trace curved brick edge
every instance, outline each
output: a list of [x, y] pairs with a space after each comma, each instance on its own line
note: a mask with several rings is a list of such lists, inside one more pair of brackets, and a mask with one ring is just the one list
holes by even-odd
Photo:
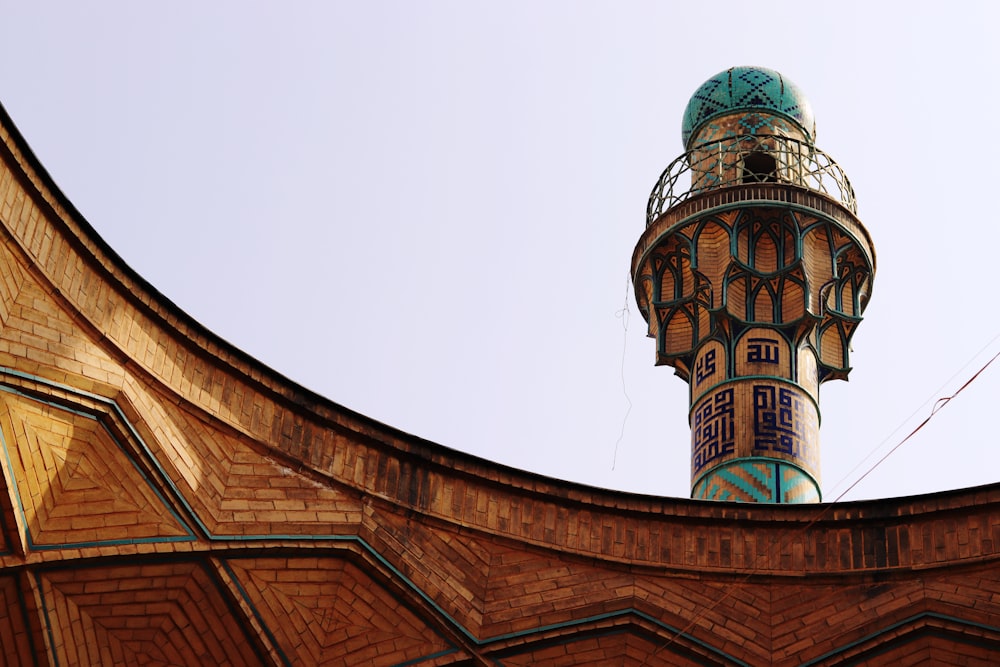
[[[826, 571], [836, 562], [845, 571], [875, 567], [937, 566], [957, 559], [994, 557], [995, 488], [932, 496], [906, 501], [878, 501], [804, 511], [746, 508], [605, 491], [534, 475], [454, 451], [382, 425], [306, 391], [207, 332], [125, 266], [58, 190], [5, 114], [0, 114], [0, 218], [33, 274], [46, 279], [54, 301], [73, 312], [73, 319], [141, 381], [155, 384], [191, 408], [269, 448], [288, 463], [363, 494], [374, 496], [432, 517], [528, 543], [610, 560], [679, 568], [751, 568], [782, 573], [790, 569], [797, 572]], [[0, 356], [0, 362], [18, 362], [18, 367], [103, 396], [128, 390], [118, 381], [83, 366], [76, 372], [61, 371], [59, 355], [51, 351], [34, 361]], [[943, 542], [932, 549], [921, 548], [928, 530], [938, 538], [928, 513], [967, 505], [976, 507], [976, 521], [943, 532]], [[783, 534], [808, 527], [820, 515], [819, 527], [841, 522], [829, 536], [814, 532], [761, 564], [756, 556], [755, 540], [778, 545]], [[689, 535], [700, 529], [714, 532], [700, 548]], [[815, 195], [778, 188], [789, 199]], [[677, 521], [696, 529], [677, 532]]]
[[[1000, 484], [909, 498], [804, 507], [755, 506], [653, 497], [599, 490], [507, 468], [430, 443], [374, 421], [306, 391], [207, 332], [126, 267], [55, 187], [6, 116], [0, 113], [0, 227], [4, 257], [0, 319], [9, 318], [12, 306], [35, 308], [17, 347], [0, 352], [6, 383], [64, 403], [90, 399], [142, 413], [150, 405], [133, 399], [145, 390], [153, 403], [169, 401], [203, 429], [225, 431], [238, 443], [286, 464], [288, 474], [339, 490], [364, 506], [364, 512], [344, 513], [343, 534], [299, 535], [281, 531], [280, 522], [239, 535], [217, 535], [202, 525], [196, 542], [75, 545], [38, 552], [0, 554], [4, 569], [28, 582], [23, 607], [46, 612], [46, 573], [86, 565], [87, 558], [139, 563], [189, 556], [201, 562], [236, 549], [282, 548], [304, 556], [323, 542], [365, 544], [402, 597], [452, 608], [479, 622], [442, 623], [437, 612], [424, 616], [459, 636], [476, 660], [477, 641], [512, 654], [548, 643], [572, 644], [622, 620], [635, 627], [688, 628], [692, 646], [713, 647], [720, 659], [797, 664], [803, 659], [834, 661], [870, 640], [876, 651], [894, 641], [894, 625], [868, 639], [874, 620], [901, 613], [931, 627], [921, 609], [946, 602], [953, 607], [950, 635], [967, 638], [1000, 626], [996, 562], [1000, 539]], [[436, 554], [417, 554], [412, 543], [433, 531], [440, 548]], [[466, 589], [449, 574], [470, 562], [476, 567]], [[793, 205], [798, 194], [763, 189], [752, 197], [784, 197]], [[865, 241], [868, 233], [844, 216], [840, 222]], [[155, 477], [163, 489], [172, 481], [165, 467]], [[392, 542], [385, 536], [391, 517], [399, 525]], [[665, 218], [651, 226], [647, 238], [669, 223]]]

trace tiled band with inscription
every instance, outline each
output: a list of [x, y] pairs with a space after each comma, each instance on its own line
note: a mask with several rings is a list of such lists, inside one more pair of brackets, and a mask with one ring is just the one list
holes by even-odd
[[793, 386], [753, 383], [753, 455], [758, 456], [770, 456], [791, 460], [816, 475], [818, 470], [818, 417], [815, 405], [805, 392]]
[[725, 383], [709, 391], [695, 403], [690, 416], [692, 439], [692, 480], [696, 481], [714, 467], [737, 458], [768, 458], [786, 461], [799, 467], [818, 479], [818, 412], [815, 404], [804, 390], [787, 383], [762, 379]]
[[692, 450], [692, 478], [708, 468], [712, 463], [731, 458], [735, 451], [735, 386], [729, 385], [711, 392], [695, 406], [691, 416]]

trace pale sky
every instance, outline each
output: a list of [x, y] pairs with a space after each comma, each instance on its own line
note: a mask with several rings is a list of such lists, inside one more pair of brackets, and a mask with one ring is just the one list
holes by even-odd
[[[879, 264], [872, 299], [854, 343], [851, 382], [829, 382], [821, 390], [824, 497], [831, 501], [866, 469], [863, 458], [897, 443], [932, 409], [928, 399], [949, 395], [1000, 349], [1000, 312], [996, 300], [1000, 218], [989, 203], [1000, 182], [993, 117], [1000, 104], [996, 73], [1000, 64], [995, 3], [772, 2], [751, 8], [744, 2], [241, 2], [7, 2], [0, 51], [0, 100], [57, 184], [110, 246], [160, 292], [211, 330], [289, 378], [339, 404], [426, 439], [508, 465], [586, 484], [656, 495], [689, 496], [689, 446], [686, 385], [666, 367], [653, 367], [654, 349], [627, 283], [632, 250], [643, 230], [646, 200], [661, 171], [682, 152], [680, 120], [688, 98], [705, 79], [735, 64], [778, 69], [804, 91], [816, 113], [818, 146], [844, 167], [857, 192], [860, 217], [873, 236]], [[994, 425], [1000, 387], [999, 361], [848, 495], [849, 499], [915, 494], [1000, 481], [1000, 438]], [[617, 316], [627, 299], [629, 329]]]

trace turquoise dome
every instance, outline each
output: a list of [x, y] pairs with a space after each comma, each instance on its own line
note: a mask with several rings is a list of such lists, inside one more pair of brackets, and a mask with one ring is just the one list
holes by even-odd
[[783, 116], [803, 129], [811, 142], [815, 139], [815, 121], [810, 104], [797, 86], [777, 72], [766, 68], [745, 66], [731, 68], [717, 74], [701, 85], [691, 97], [683, 116], [682, 135], [685, 147], [694, 133], [710, 119], [739, 110], [768, 112]]

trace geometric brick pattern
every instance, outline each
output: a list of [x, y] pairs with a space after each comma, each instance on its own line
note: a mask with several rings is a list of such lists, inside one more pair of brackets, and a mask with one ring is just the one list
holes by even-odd
[[2, 393], [0, 397], [0, 439], [5, 449], [4, 463], [16, 483], [17, 499], [26, 523], [26, 536], [29, 547], [39, 549], [61, 545], [191, 539], [191, 533], [171, 510], [108, 430], [94, 418], [12, 394]]
[[289, 665], [297, 664], [434, 665], [674, 665], [995, 664], [1000, 647], [1000, 485], [912, 498], [821, 506], [771, 506], [639, 496], [585, 487], [503, 467], [420, 440], [344, 408], [296, 386], [205, 331], [123, 266], [56, 189], [0, 109], [0, 432], [4, 438], [0, 498], [0, 642], [4, 664]]
[[700, 667], [713, 664], [725, 664], [719, 661], [711, 661], [703, 655], [693, 655], [674, 643], [665, 642], [619, 629], [589, 637], [576, 638], [563, 642], [553, 643], [510, 658], [499, 657], [497, 663], [506, 667], [567, 667], [579, 665], [604, 665], [610, 667]]
[[885, 665], [961, 665], [969, 667], [994, 667], [1000, 655], [1000, 634], [994, 629], [977, 627], [962, 623], [956, 619], [923, 613], [900, 624], [883, 629], [863, 641], [815, 661], [814, 664], [848, 664], [875, 667]]
[[355, 526], [361, 519], [362, 507], [358, 499], [318, 481], [296, 473], [291, 466], [297, 464], [279, 461], [263, 453], [247, 439], [209, 428], [171, 404], [161, 401], [141, 410], [147, 421], [156, 415], [160, 432], [149, 441], [155, 453], [172, 468], [181, 494], [189, 500], [194, 512], [209, 533], [215, 536], [271, 535], [335, 535], [345, 532], [344, 526]]
[[0, 477], [0, 554], [8, 554], [14, 552], [23, 554], [26, 546], [26, 540], [22, 527], [23, 521], [19, 521], [20, 514], [15, 508], [16, 504], [15, 495], [10, 490], [10, 473], [6, 466], [0, 465], [4, 472]]
[[[29, 273], [18, 282], [19, 290], [11, 302], [0, 339], [0, 364], [60, 382], [71, 378], [73, 386], [106, 395], [110, 387], [120, 386], [124, 371], [109, 352], [98, 345], [56, 299]], [[16, 262], [11, 249], [0, 244], [0, 261]]]
[[609, 572], [584, 564], [499, 546], [493, 546], [494, 558], [490, 568], [491, 584], [484, 597], [482, 636], [487, 637], [499, 637], [518, 634], [541, 627], [562, 623], [566, 620], [562, 610], [569, 605], [576, 606], [579, 618], [587, 618], [614, 610], [628, 609], [632, 605], [633, 579], [625, 572]]
[[342, 665], [399, 664], [454, 651], [452, 647], [388, 592], [349, 562], [330, 558], [264, 558], [228, 560], [226, 564], [264, 625], [270, 630], [281, 653], [289, 663], [299, 665]]
[[41, 575], [41, 585], [46, 597], [46, 615], [52, 636], [60, 638], [55, 653], [59, 664], [154, 665], [244, 665], [265, 664], [252, 638], [247, 636], [233, 615], [210, 574], [200, 565], [189, 562], [73, 569], [48, 573]]
[[[483, 628], [484, 610], [483, 605], [489, 594], [489, 577], [494, 573], [490, 563], [497, 546], [485, 543], [472, 535], [457, 535], [450, 526], [424, 525], [420, 519], [393, 511], [388, 506], [370, 509], [358, 534], [378, 553], [392, 563], [399, 573], [399, 577], [418, 582], [421, 592], [433, 600], [435, 605], [456, 624], [478, 637], [484, 637], [489, 631]], [[446, 567], [428, 567], [428, 563], [447, 563]]]
[[19, 589], [17, 578], [12, 576], [1, 576], [0, 581], [0, 645], [3, 649], [5, 665], [32, 665], [40, 638], [32, 636], [28, 624], [29, 620], [24, 599]]
[[8, 250], [4, 244], [0, 243], [0, 325], [5, 324], [10, 316], [15, 303], [21, 291], [22, 285], [25, 279], [25, 271]]

